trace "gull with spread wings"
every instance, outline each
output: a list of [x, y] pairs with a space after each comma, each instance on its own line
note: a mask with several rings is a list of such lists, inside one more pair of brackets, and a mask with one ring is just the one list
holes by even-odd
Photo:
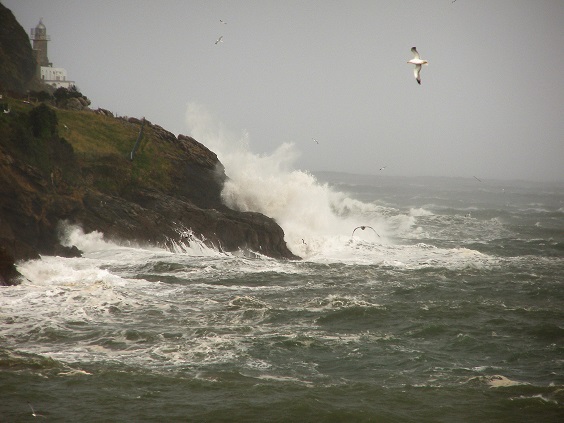
[[367, 228], [372, 229], [377, 236], [380, 237], [380, 236], [371, 226], [363, 225], [364, 226], [359, 226], [354, 229], [352, 233], [351, 237], [354, 237], [354, 234], [357, 229], [365, 230]]
[[421, 79], [420, 74], [422, 66], [423, 65], [427, 65], [429, 61], [421, 59], [416, 47], [412, 47], [411, 50], [415, 57], [406, 63], [415, 64], [414, 73], [415, 78], [419, 85], [420, 83], [421, 85]]

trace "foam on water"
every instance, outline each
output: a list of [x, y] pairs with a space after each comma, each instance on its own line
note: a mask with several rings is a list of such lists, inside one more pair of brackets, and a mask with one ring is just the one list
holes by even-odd
[[[216, 363], [237, 361], [253, 363], [247, 352], [248, 336], [245, 328], [264, 318], [274, 306], [260, 296], [285, 297], [299, 285], [292, 285], [294, 280], [311, 272], [315, 281], [323, 281], [324, 266], [353, 265], [396, 270], [437, 268], [454, 269], [496, 267], [497, 259], [465, 247], [441, 248], [425, 242], [428, 228], [458, 225], [461, 229], [475, 222], [470, 218], [436, 215], [425, 208], [413, 207], [404, 211], [376, 202], [362, 202], [319, 182], [308, 172], [291, 169], [298, 152], [292, 144], [284, 144], [270, 155], [261, 156], [250, 152], [248, 135], [238, 140], [213, 123], [210, 117], [193, 105], [187, 112], [193, 135], [217, 153], [229, 177], [222, 195], [227, 205], [242, 210], [260, 212], [275, 219], [285, 231], [285, 238], [292, 251], [305, 259], [300, 262], [287, 262], [258, 256], [252, 259], [236, 254], [227, 254], [208, 248], [189, 230], [185, 235], [190, 242], [162, 248], [109, 241], [99, 232], [85, 233], [78, 227], [62, 223], [60, 232], [63, 245], [76, 245], [84, 253], [84, 257], [71, 259], [48, 257], [19, 264], [18, 268], [25, 278], [21, 286], [11, 288], [0, 299], [1, 317], [12, 316], [14, 324], [2, 331], [2, 336], [13, 339], [22, 350], [39, 352], [67, 360], [87, 357], [93, 361], [113, 358], [126, 362], [165, 366], [171, 363]], [[360, 297], [340, 295], [321, 298], [318, 302], [291, 305], [292, 312], [351, 307], [372, 308], [379, 306]], [[80, 323], [97, 332], [85, 343], [79, 338], [69, 345], [46, 342], [51, 335], [75, 337], [82, 329]], [[353, 228], [370, 225], [375, 230], [357, 230], [352, 237]], [[247, 367], [273, 366], [264, 361]], [[282, 281], [262, 276], [270, 272]], [[21, 333], [31, 333], [30, 337], [21, 340]], [[316, 333], [318, 340], [331, 335]], [[282, 337], [291, 339], [294, 335], [282, 333]], [[197, 328], [188, 334], [184, 327]], [[278, 336], [267, 332], [265, 339]], [[182, 332], [178, 336], [165, 330]], [[148, 314], [156, 316], [153, 323]]]
[[[16, 362], [32, 357], [29, 374], [73, 377], [79, 387], [83, 379], [100, 380], [117, 368], [128, 387], [142, 374], [165, 375], [161, 385], [154, 378], [149, 385], [161, 390], [186, 377], [219, 384], [222, 403], [245, 394], [248, 386], [277, 383], [294, 390], [296, 385], [316, 389], [315, 397], [326, 397], [340, 409], [347, 408], [342, 392], [371, 399], [396, 387], [424, 405], [426, 390], [412, 387], [447, 387], [448, 395], [433, 388], [429, 396], [452, 399], [452, 385], [484, 400], [484, 390], [500, 395], [506, 391], [518, 401], [551, 402], [557, 387], [532, 389], [538, 357], [547, 357], [561, 334], [556, 312], [558, 276], [547, 276], [546, 268], [556, 269], [561, 258], [498, 254], [497, 241], [515, 245], [515, 238], [497, 212], [479, 206], [469, 217], [464, 209], [448, 203], [443, 208], [393, 200], [369, 202], [377, 191], [365, 190], [364, 202], [319, 182], [309, 173], [291, 169], [296, 147], [286, 143], [270, 155], [260, 156], [249, 152], [247, 134], [239, 141], [220, 128], [210, 133], [215, 124], [196, 108], [188, 114], [194, 122], [193, 135], [218, 152], [230, 179], [223, 194], [226, 202], [239, 209], [259, 211], [276, 219], [283, 227], [289, 247], [305, 260], [289, 261], [220, 252], [206, 247], [188, 230], [185, 234], [190, 243], [155, 247], [108, 240], [100, 232], [86, 233], [76, 226], [62, 225], [60, 234], [65, 245], [75, 245], [85, 253], [83, 258], [47, 257], [17, 264], [25, 280], [17, 287], [0, 287], [0, 355]], [[557, 353], [542, 365], [557, 370]], [[332, 396], [325, 386], [348, 386]], [[38, 384], [35, 379], [20, 389], [24, 392]], [[483, 243], [492, 255], [475, 250]], [[368, 230], [352, 230], [368, 224], [378, 233]], [[358, 391], [364, 385], [378, 390]], [[107, 385], [93, 388], [103, 392]]]
[[183, 241], [172, 241], [168, 243], [166, 249], [148, 244], [144, 245], [129, 241], [114, 240], [110, 241], [104, 239], [104, 234], [98, 231], [94, 231], [89, 233], [85, 233], [80, 226], [70, 224], [65, 221], [59, 223], [58, 231], [61, 244], [65, 246], [75, 246], [87, 254], [103, 254], [108, 251], [113, 255], [122, 253], [126, 254], [130, 252], [155, 254], [171, 253], [180, 253], [192, 256], [218, 256], [218, 251], [209, 247], [189, 229], [179, 227], [177, 231]]
[[302, 254], [306, 251], [304, 243], [314, 242], [321, 243], [328, 237], [350, 234], [357, 225], [372, 225], [383, 238], [386, 234], [386, 226], [379, 216], [362, 216], [374, 207], [349, 198], [345, 194], [333, 191], [327, 184], [320, 184], [314, 176], [304, 171], [292, 169], [293, 162], [300, 154], [292, 143], [285, 143], [269, 155], [257, 155], [250, 151], [248, 133], [239, 138], [227, 133], [219, 124], [215, 123], [209, 114], [196, 105], [189, 105], [187, 113], [187, 121], [193, 135], [217, 153], [220, 160], [224, 165], [229, 179], [221, 195], [228, 206], [241, 210], [260, 212], [275, 219], [284, 229], [287, 243], [292, 250]]
[[[470, 265], [481, 266], [487, 261], [482, 254], [465, 249], [441, 250], [401, 245], [396, 241], [402, 239], [424, 239], [430, 236], [417, 225], [417, 218], [435, 218], [433, 213], [423, 208], [413, 208], [407, 213], [377, 204], [358, 201], [317, 181], [315, 177], [306, 171], [294, 170], [292, 166], [299, 153], [292, 143], [283, 144], [270, 155], [258, 155], [250, 151], [248, 134], [238, 137], [231, 135], [200, 106], [192, 104], [188, 106], [186, 117], [193, 136], [212, 148], [224, 165], [229, 179], [225, 185], [222, 196], [227, 205], [238, 210], [260, 212], [275, 219], [284, 230], [286, 242], [292, 251], [308, 261], [368, 264], [378, 263], [408, 267], [433, 265], [455, 267]], [[376, 231], [356, 231], [353, 239], [352, 232], [357, 226], [370, 226]], [[459, 225], [463, 228], [469, 222], [461, 221]]]

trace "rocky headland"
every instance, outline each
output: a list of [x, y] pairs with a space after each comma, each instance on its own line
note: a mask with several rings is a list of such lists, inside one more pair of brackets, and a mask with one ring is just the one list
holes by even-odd
[[[222, 187], [228, 176], [215, 154], [193, 138], [183, 135], [176, 136], [158, 125], [142, 119], [117, 117], [107, 110], [89, 110], [89, 100], [76, 91], [58, 91], [53, 94], [45, 93], [30, 99], [28, 88], [33, 81], [33, 72], [29, 72], [29, 39], [8, 10], [0, 4], [0, 26], [11, 25], [10, 37], [0, 30], [0, 57], [11, 64], [0, 68], [0, 143], [0, 285], [16, 284], [19, 276], [15, 266], [15, 262], [45, 255], [78, 256], [82, 253], [75, 247], [61, 245], [60, 236], [61, 222], [78, 225], [86, 232], [100, 231], [106, 239], [175, 248], [197, 241], [222, 251], [246, 251], [283, 259], [298, 259], [286, 246], [283, 231], [274, 220], [261, 214], [233, 210], [224, 205], [221, 198]], [[17, 35], [23, 55], [14, 42]], [[131, 153], [137, 143], [133, 159]], [[9, 51], [19, 51], [16, 56]]]

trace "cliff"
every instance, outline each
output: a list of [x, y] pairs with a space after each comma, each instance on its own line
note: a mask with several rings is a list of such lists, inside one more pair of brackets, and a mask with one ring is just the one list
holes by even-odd
[[[100, 231], [106, 238], [172, 248], [198, 241], [223, 251], [250, 251], [277, 258], [297, 259], [286, 246], [282, 229], [271, 219], [259, 213], [247, 213], [231, 210], [222, 203], [220, 195], [226, 177], [223, 167], [215, 154], [191, 137], [181, 135], [177, 137], [160, 126], [134, 118], [119, 118], [104, 110], [89, 110], [90, 101], [75, 89], [58, 89], [53, 93], [34, 78], [35, 64], [27, 35], [9, 10], [0, 4], [0, 95], [0, 194], [0, 285], [17, 283], [16, 261], [46, 255], [76, 256], [82, 254], [77, 248], [64, 247], [60, 244], [58, 231], [62, 222], [80, 225], [85, 232]], [[142, 134], [134, 159], [130, 155], [142, 129]], [[21, 99], [30, 90], [38, 90], [30, 94], [36, 99]]]
[[18, 93], [23, 93], [29, 88], [34, 78], [36, 70], [36, 63], [32, 54], [32, 50], [29, 39], [25, 31], [17, 21], [11, 11], [0, 3], [0, 93], [8, 91]]
[[63, 221], [79, 225], [87, 232], [97, 230], [109, 239], [133, 241], [166, 247], [181, 242], [190, 242], [190, 236], [194, 236], [209, 245], [224, 251], [248, 250], [277, 258], [297, 259], [286, 246], [282, 229], [271, 219], [261, 214], [231, 210], [222, 203], [220, 195], [226, 177], [223, 167], [215, 154], [191, 137], [181, 135], [177, 137], [159, 126], [146, 121], [143, 127], [143, 135], [134, 159], [130, 160], [130, 154], [143, 124], [142, 120], [119, 118], [104, 110], [64, 110], [42, 103], [37, 105], [11, 98], [3, 100], [11, 112], [0, 114], [0, 283], [13, 283], [15, 274], [14, 260], [34, 258], [39, 254], [78, 255], [79, 250], [60, 246], [58, 236], [58, 225]]

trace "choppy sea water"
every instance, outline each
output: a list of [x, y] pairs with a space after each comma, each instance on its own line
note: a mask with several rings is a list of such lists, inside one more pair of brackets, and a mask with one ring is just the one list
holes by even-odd
[[420, 179], [323, 173], [316, 176], [300, 175], [289, 190], [306, 190], [314, 203], [292, 203], [292, 212], [272, 212], [285, 230], [289, 246], [303, 261], [280, 261], [243, 252], [230, 255], [206, 248], [196, 238], [172, 251], [105, 240], [102, 233], [83, 234], [79, 227], [67, 227], [65, 241], [84, 250], [84, 258], [48, 257], [18, 264], [25, 279], [21, 286], [0, 288], [0, 422], [33, 422], [31, 406], [45, 421], [120, 422], [228, 421], [521, 422], [556, 422], [564, 419], [564, 186], [556, 184], [455, 179]]

